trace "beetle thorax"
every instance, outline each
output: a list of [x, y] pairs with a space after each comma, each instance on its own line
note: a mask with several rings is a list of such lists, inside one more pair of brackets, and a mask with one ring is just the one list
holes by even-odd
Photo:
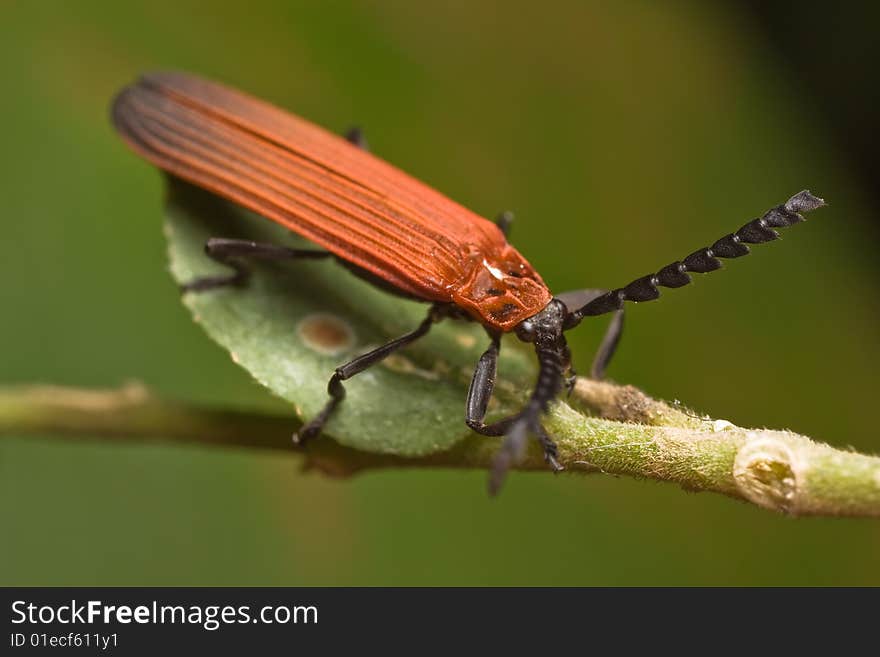
[[543, 309], [550, 300], [552, 295], [538, 274], [516, 249], [506, 243], [500, 248], [488, 250], [470, 246], [466, 259], [468, 264], [466, 277], [458, 286], [454, 298], [455, 302], [484, 325], [508, 332], [525, 319], [534, 315]]

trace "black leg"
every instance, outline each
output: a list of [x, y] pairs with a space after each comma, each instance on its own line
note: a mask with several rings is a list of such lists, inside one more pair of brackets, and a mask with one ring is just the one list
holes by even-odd
[[498, 356], [500, 349], [500, 335], [494, 334], [490, 345], [480, 358], [474, 372], [467, 396], [466, 407], [466, 424], [477, 433], [487, 436], [500, 436], [504, 434], [514, 418], [509, 419], [490, 425], [485, 425], [484, 420], [490, 400], [494, 390]]
[[558, 449], [556, 443], [551, 439], [542, 425], [538, 424], [536, 430], [536, 435], [543, 449], [545, 461], [549, 464], [552, 470], [556, 473], [563, 471], [564, 467], [558, 462]]
[[549, 405], [564, 386], [563, 376], [567, 366], [566, 358], [567, 346], [561, 334], [548, 341], [540, 340], [536, 342], [535, 348], [539, 363], [538, 379], [527, 404], [519, 414], [513, 418], [501, 447], [493, 462], [489, 482], [489, 495], [497, 493], [511, 465], [521, 459], [530, 433], [535, 434], [543, 448], [545, 461], [557, 472], [564, 469], [558, 461], [557, 447], [540, 424], [541, 415], [548, 411]]
[[354, 126], [347, 131], [344, 136], [346, 140], [365, 151], [370, 151], [369, 146], [362, 129], [358, 126]]
[[500, 335], [492, 335], [492, 341], [490, 345], [480, 358], [474, 372], [467, 396], [466, 407], [466, 423], [472, 430], [481, 435], [493, 437], [503, 436], [518, 418], [519, 414], [511, 416], [490, 424], [484, 422], [489, 402], [494, 391], [498, 357], [500, 349]]
[[[591, 378], [598, 380], [603, 379], [606, 370], [616, 350], [622, 335], [624, 319], [624, 310], [621, 308], [615, 312], [594, 357], [591, 369]], [[581, 307], [606, 294], [608, 290], [596, 289], [585, 289], [565, 292], [555, 296], [565, 304], [568, 309]], [[574, 385], [573, 378], [568, 386]]]
[[598, 349], [595, 354], [591, 369], [591, 378], [595, 380], [602, 380], [608, 365], [616, 351], [623, 332], [624, 316], [624, 311], [621, 309], [614, 313], [611, 321], [608, 326]]
[[302, 444], [320, 434], [324, 425], [338, 405], [345, 398], [345, 390], [342, 382], [378, 363], [395, 351], [408, 345], [428, 333], [432, 325], [444, 317], [435, 305], [429, 312], [427, 316], [415, 330], [352, 360], [336, 369], [328, 384], [327, 388], [330, 399], [319, 413], [293, 436], [294, 443]]
[[[533, 400], [522, 412], [490, 424], [485, 424], [484, 420], [490, 398], [494, 390], [498, 354], [500, 350], [500, 336], [492, 334], [492, 341], [489, 347], [481, 357], [475, 370], [468, 393], [466, 407], [466, 423], [473, 430], [481, 435], [494, 437], [507, 435], [494, 461], [489, 483], [489, 492], [493, 495], [497, 493], [509, 467], [521, 457], [530, 431], [535, 434], [542, 446], [545, 459], [555, 472], [563, 469], [558, 460], [557, 447], [540, 424], [538, 418], [545, 403], [542, 395], [540, 400]], [[551, 385], [548, 393], [552, 397], [558, 389]], [[539, 380], [539, 388], [546, 387]]]
[[496, 495], [501, 487], [511, 466], [520, 461], [524, 454], [530, 431], [534, 433], [542, 447], [545, 461], [555, 473], [565, 470], [558, 460], [558, 449], [556, 444], [549, 436], [543, 426], [539, 423], [535, 423], [530, 427], [530, 421], [521, 414], [510, 418], [511, 422], [506, 437], [494, 458], [490, 472], [488, 486], [488, 491], [491, 496]]
[[571, 352], [567, 344], [566, 344], [563, 350], [563, 360], [565, 367], [567, 370], [567, 375], [565, 378], [564, 383], [567, 394], [570, 396], [576, 383], [577, 377], [577, 373], [571, 363]]
[[506, 238], [509, 237], [510, 228], [514, 219], [513, 213], [509, 211], [505, 211], [496, 216], [495, 222]]
[[242, 285], [247, 279], [249, 272], [246, 266], [234, 259], [242, 257], [271, 260], [327, 258], [333, 254], [326, 251], [307, 249], [296, 249], [278, 245], [237, 239], [211, 238], [205, 244], [205, 253], [212, 259], [233, 269], [233, 273], [211, 276], [200, 277], [180, 286], [182, 292], [201, 291], [221, 287]]

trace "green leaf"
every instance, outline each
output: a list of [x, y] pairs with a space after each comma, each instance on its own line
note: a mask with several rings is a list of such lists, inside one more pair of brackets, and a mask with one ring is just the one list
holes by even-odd
[[[427, 313], [428, 305], [398, 298], [356, 277], [334, 259], [281, 262], [249, 262], [252, 274], [245, 286], [185, 294], [182, 299], [204, 330], [259, 382], [292, 406], [291, 411], [306, 421], [315, 415], [327, 401], [326, 385], [335, 368], [354, 357], [415, 328]], [[475, 323], [446, 321], [434, 327], [428, 336], [345, 383], [347, 395], [327, 425], [325, 433], [344, 445], [366, 451], [409, 456], [425, 455], [449, 448], [470, 433], [464, 423], [465, 393], [477, 360], [489, 341], [484, 331]], [[229, 272], [205, 256], [203, 248], [208, 237], [236, 237], [300, 247], [310, 245], [279, 225], [177, 179], [169, 178], [166, 210], [171, 272], [179, 284], [196, 277]], [[499, 367], [505, 378], [498, 381], [492, 415], [510, 412], [521, 399], [534, 375], [533, 357], [513, 340], [505, 342]]]

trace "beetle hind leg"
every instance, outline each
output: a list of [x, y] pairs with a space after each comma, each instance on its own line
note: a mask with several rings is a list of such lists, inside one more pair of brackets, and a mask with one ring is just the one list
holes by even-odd
[[296, 249], [274, 244], [239, 239], [219, 238], [208, 238], [205, 247], [205, 252], [208, 257], [232, 269], [232, 273], [198, 277], [180, 286], [181, 292], [198, 292], [222, 287], [241, 286], [247, 281], [250, 271], [239, 259], [244, 257], [265, 260], [316, 259], [330, 257], [331, 253], [316, 249]]

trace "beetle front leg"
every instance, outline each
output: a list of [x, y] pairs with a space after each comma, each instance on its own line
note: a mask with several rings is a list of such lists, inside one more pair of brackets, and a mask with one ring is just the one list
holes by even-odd
[[[558, 462], [558, 446], [549, 436], [538, 420], [542, 412], [528, 407], [519, 413], [488, 427], [503, 426], [506, 437], [494, 458], [490, 472], [488, 490], [491, 496], [496, 495], [501, 487], [511, 466], [520, 461], [524, 453], [530, 432], [534, 434], [542, 448], [544, 459], [555, 474], [566, 469]], [[494, 433], [486, 435], [499, 435]]]
[[179, 286], [182, 292], [198, 292], [221, 287], [239, 286], [245, 283], [250, 272], [237, 258], [244, 257], [267, 260], [306, 259], [316, 259], [330, 257], [330, 252], [314, 249], [297, 249], [269, 243], [237, 239], [219, 238], [209, 238], [205, 245], [205, 252], [208, 257], [232, 269], [234, 273], [199, 277]]
[[[524, 447], [528, 434], [530, 424], [543, 449], [545, 460], [556, 473], [564, 468], [559, 464], [557, 446], [537, 420], [537, 416], [533, 418], [526, 417], [529, 409], [490, 424], [484, 422], [488, 404], [494, 390], [498, 356], [500, 349], [500, 335], [493, 335], [491, 344], [481, 357], [474, 372], [467, 396], [466, 409], [466, 424], [479, 435], [494, 437], [508, 435], [497, 457], [490, 480], [490, 494], [495, 494], [499, 488], [506, 472]], [[516, 428], [520, 424], [522, 431]]]
[[513, 418], [497, 422], [491, 425], [485, 425], [484, 420], [494, 388], [497, 369], [497, 361], [500, 348], [500, 334], [493, 334], [491, 343], [487, 350], [482, 354], [475, 369], [468, 392], [466, 404], [466, 424], [477, 433], [487, 436], [497, 436], [504, 435]]
[[521, 414], [516, 414], [489, 424], [484, 422], [490, 400], [494, 391], [497, 368], [497, 361], [500, 350], [500, 335], [493, 334], [491, 344], [482, 355], [475, 369], [467, 395], [465, 420], [468, 427], [480, 435], [492, 437], [504, 436]]
[[402, 336], [352, 360], [336, 369], [328, 384], [327, 389], [330, 399], [319, 413], [293, 436], [294, 444], [302, 444], [320, 434], [325, 424], [341, 401], [345, 398], [346, 392], [342, 382], [380, 362], [395, 351], [408, 345], [428, 333], [432, 325], [443, 317], [437, 306], [433, 306], [425, 319], [415, 330]]

